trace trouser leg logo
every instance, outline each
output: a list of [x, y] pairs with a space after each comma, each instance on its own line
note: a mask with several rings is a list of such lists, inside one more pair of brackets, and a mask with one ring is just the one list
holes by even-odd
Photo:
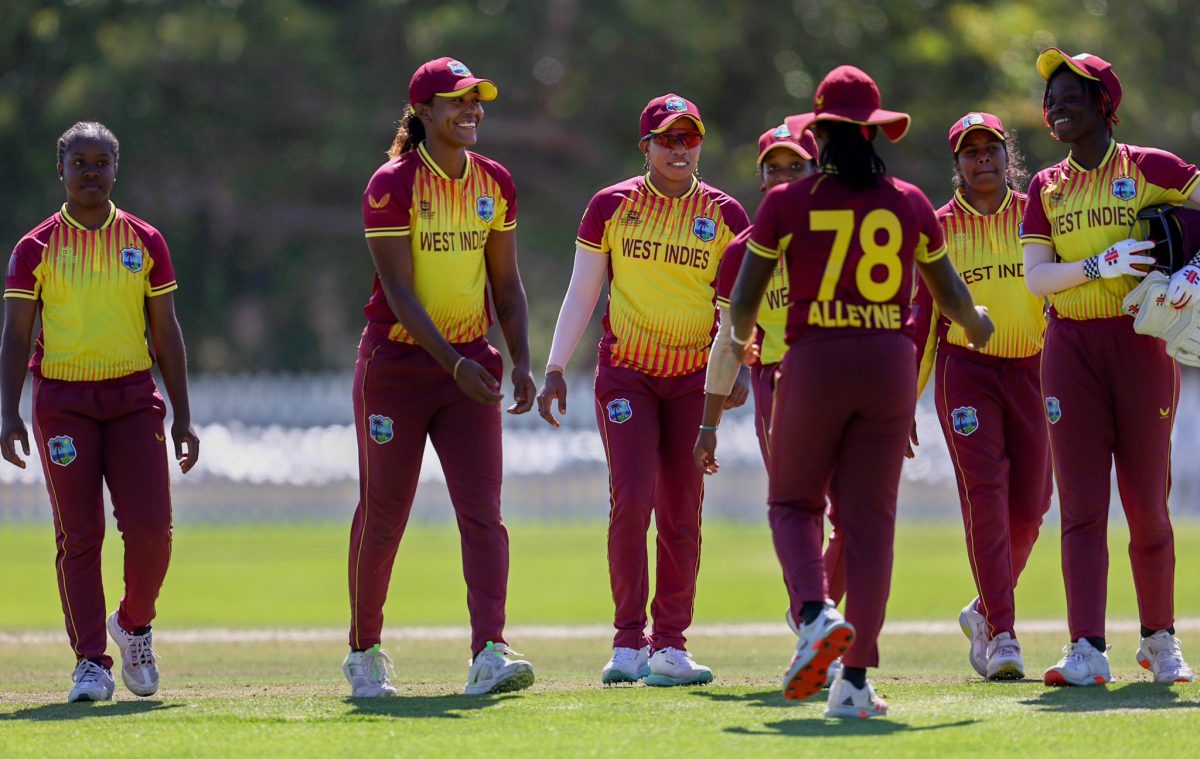
[[61, 466], [67, 466], [73, 462], [77, 457], [77, 452], [74, 443], [73, 438], [69, 436], [56, 436], [51, 438], [47, 442], [47, 447], [50, 460], [54, 463]]
[[606, 407], [608, 419], [612, 422], [620, 424], [625, 422], [632, 417], [632, 411], [630, 403], [627, 399], [620, 398], [609, 402]]
[[370, 415], [368, 420], [369, 424], [369, 437], [379, 444], [385, 444], [393, 439], [393, 420], [388, 417], [380, 415]]
[[976, 408], [967, 406], [955, 408], [951, 412], [951, 419], [952, 427], [957, 434], [964, 436], [969, 436], [979, 428], [979, 422]]
[[1046, 396], [1045, 401], [1047, 416], [1050, 423], [1054, 424], [1059, 421], [1062, 415], [1061, 405], [1059, 399], [1053, 396]]

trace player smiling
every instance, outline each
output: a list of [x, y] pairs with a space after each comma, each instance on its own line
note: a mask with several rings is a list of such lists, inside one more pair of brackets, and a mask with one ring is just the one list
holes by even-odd
[[[540, 414], [554, 427], [553, 404], [565, 413], [567, 390], [562, 373], [592, 314], [606, 277], [611, 285], [595, 385], [596, 414], [610, 470], [609, 567], [615, 610], [613, 654], [602, 670], [603, 683], [646, 681], [650, 685], [682, 685], [712, 681], [712, 670], [691, 660], [684, 633], [691, 623], [699, 562], [703, 477], [692, 463], [691, 442], [702, 415], [705, 367], [715, 322], [713, 285], [725, 247], [749, 222], [740, 203], [696, 177], [705, 127], [697, 106], [675, 93], [651, 99], [640, 117], [639, 144], [646, 161], [646, 173], [603, 189], [592, 198], [580, 224], [572, 279], [557, 322], [544, 384], [538, 400]], [[653, 633], [645, 634], [649, 589], [646, 537], [652, 512], [657, 530], [657, 582], [652, 606]], [[740, 388], [740, 403], [748, 396], [748, 380]]]
[[350, 650], [343, 667], [355, 697], [395, 696], [388, 674], [390, 661], [380, 648], [384, 604], [394, 560], [411, 509], [427, 437], [440, 457], [462, 538], [462, 557], [472, 635], [467, 695], [513, 690], [531, 686], [535, 675], [529, 662], [515, 659], [503, 636], [509, 560], [507, 531], [501, 517], [501, 420], [499, 412], [502, 359], [485, 338], [490, 322], [488, 287], [513, 363], [514, 415], [529, 411], [536, 390], [529, 366], [526, 298], [517, 267], [515, 242], [516, 194], [510, 174], [499, 164], [472, 151], [484, 113], [482, 103], [498, 96], [493, 82], [476, 77], [457, 59], [439, 58], [421, 65], [409, 83], [409, 105], [385, 163], [371, 179], [361, 202], [367, 241], [377, 271], [371, 298], [364, 310], [368, 323], [360, 343], [354, 383], [354, 404], [359, 453], [360, 499], [352, 525], [349, 556], [349, 582], [351, 607]]
[[1105, 636], [1109, 475], [1115, 459], [1118, 486], [1130, 531], [1129, 550], [1143, 639], [1135, 658], [1161, 682], [1194, 680], [1174, 635], [1174, 538], [1167, 506], [1170, 483], [1170, 440], [1179, 394], [1178, 366], [1158, 339], [1134, 332], [1121, 304], [1155, 259], [1145, 254], [1154, 243], [1125, 239], [1139, 209], [1159, 203], [1200, 205], [1200, 174], [1194, 166], [1165, 151], [1116, 143], [1112, 136], [1123, 91], [1110, 63], [1089, 53], [1072, 56], [1052, 47], [1037, 57], [1037, 71], [1046, 82], [1043, 104], [1044, 119], [1054, 138], [1072, 147], [1066, 159], [1038, 173], [1031, 182], [1023, 226], [1025, 279], [1032, 294], [1049, 297], [1051, 308], [1042, 363], [1042, 385], [1061, 509], [1062, 559], [1071, 640], [1062, 659], [1044, 673], [1045, 684], [1083, 686], [1111, 681]]
[[[172, 292], [177, 289], [170, 253], [160, 231], [110, 201], [119, 163], [119, 141], [107, 127], [95, 122], [79, 122], [67, 130], [58, 140], [58, 172], [68, 199], [62, 208], [23, 237], [12, 253], [6, 276], [4, 333], [0, 350], [0, 450], [7, 461], [24, 469], [16, 444], [29, 455], [28, 434], [17, 410], [28, 362], [34, 378], [34, 437], [40, 453], [55, 524], [58, 585], [68, 636], [77, 660], [68, 701], [106, 701], [113, 696], [112, 660], [106, 653], [105, 602], [101, 571], [101, 551], [105, 529], [103, 486], [107, 484], [124, 548], [125, 594], [106, 626], [121, 652], [123, 683], [138, 696], [156, 693], [160, 679], [150, 631], [156, 603], [169, 563], [172, 533], [167, 454], [163, 424], [166, 408], [149, 369], [157, 361], [173, 409], [172, 442], [183, 473], [196, 464], [200, 443], [191, 426], [184, 341], [175, 315]], [[39, 308], [43, 326], [30, 361], [30, 336]], [[147, 327], [153, 351], [147, 350]]]

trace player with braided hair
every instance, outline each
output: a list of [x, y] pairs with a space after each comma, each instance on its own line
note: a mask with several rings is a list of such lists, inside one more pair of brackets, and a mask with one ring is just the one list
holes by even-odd
[[1053, 138], [1070, 146], [1068, 158], [1038, 173], [1031, 182], [1023, 226], [1025, 279], [1032, 294], [1049, 298], [1051, 305], [1042, 363], [1042, 385], [1061, 509], [1062, 559], [1071, 640], [1062, 659], [1044, 673], [1045, 684], [1084, 686], [1111, 681], [1105, 636], [1109, 475], [1115, 459], [1118, 487], [1130, 530], [1129, 550], [1143, 637], [1136, 658], [1160, 683], [1195, 679], [1174, 636], [1174, 538], [1167, 504], [1170, 485], [1170, 440], [1179, 394], [1179, 371], [1160, 340], [1134, 332], [1123, 311], [1123, 300], [1156, 261], [1146, 253], [1155, 243], [1127, 237], [1140, 209], [1162, 203], [1200, 205], [1200, 174], [1194, 166], [1162, 150], [1119, 144], [1112, 136], [1121, 99], [1121, 84], [1110, 63], [1090, 53], [1072, 56], [1052, 47], [1039, 55], [1035, 68], [1046, 83], [1043, 105], [1045, 122]]

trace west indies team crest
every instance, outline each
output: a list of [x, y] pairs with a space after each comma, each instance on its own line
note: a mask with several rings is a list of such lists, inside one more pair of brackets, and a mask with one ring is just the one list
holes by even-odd
[[668, 112], [682, 112], [687, 110], [687, 104], [682, 98], [676, 97], [671, 97], [666, 100], [664, 104], [665, 107]]
[[630, 403], [627, 399], [620, 398], [609, 402], [606, 407], [608, 419], [612, 422], [619, 424], [626, 422], [632, 417], [632, 411]]
[[471, 73], [467, 66], [456, 60], [451, 60], [446, 64], [448, 69], [453, 73], [461, 77], [467, 77], [471, 76]]
[[391, 441], [394, 435], [393, 426], [393, 420], [388, 417], [380, 415], [370, 415], [368, 419], [369, 425], [369, 437], [379, 444], [385, 444]]
[[135, 248], [125, 248], [121, 250], [121, 264], [132, 273], [138, 273], [142, 271], [144, 263], [144, 253], [141, 249]]
[[490, 196], [482, 196], [477, 199], [476, 209], [478, 217], [486, 223], [490, 223], [493, 219], [495, 214], [495, 200]]
[[1048, 421], [1053, 425], [1062, 418], [1062, 411], [1060, 402], [1058, 398], [1053, 396], [1046, 396], [1045, 403]]
[[705, 217], [698, 217], [694, 219], [693, 230], [693, 234], [699, 239], [704, 242], [709, 242], [716, 238], [716, 222], [712, 219]]
[[787, 124], [780, 124], [772, 133], [772, 137], [779, 140], [788, 139], [790, 136], [790, 131], [786, 125]]
[[48, 455], [54, 464], [65, 467], [71, 464], [77, 457], [77, 453], [72, 436], [64, 436], [51, 437], [47, 442]]
[[1114, 180], [1112, 184], [1112, 194], [1116, 197], [1124, 201], [1128, 201], [1134, 198], [1137, 192], [1135, 179], [1127, 177], [1122, 177]]
[[951, 412], [951, 421], [953, 430], [958, 434], [964, 436], [969, 436], [980, 427], [976, 408], [967, 406], [955, 408]]

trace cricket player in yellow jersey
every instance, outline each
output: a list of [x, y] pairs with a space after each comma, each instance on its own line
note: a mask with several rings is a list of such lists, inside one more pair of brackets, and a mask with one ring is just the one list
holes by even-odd
[[[156, 601], [169, 564], [172, 533], [164, 404], [150, 370], [157, 361], [173, 409], [172, 444], [183, 473], [196, 464], [200, 444], [191, 424], [187, 389], [185, 348], [171, 295], [177, 288], [170, 253], [161, 233], [151, 225], [116, 206], [109, 198], [117, 177], [120, 143], [110, 130], [97, 122], [79, 122], [58, 139], [58, 173], [68, 198], [62, 208], [23, 237], [12, 253], [6, 275], [4, 332], [0, 347], [0, 450], [7, 461], [24, 469], [17, 445], [29, 456], [28, 434], [17, 409], [27, 369], [33, 372], [33, 427], [52, 507], [57, 549], [56, 570], [67, 633], [77, 661], [68, 701], [108, 701], [113, 695], [112, 659], [106, 654], [106, 629], [121, 650], [123, 683], [137, 696], [150, 696], [158, 690], [159, 677], [151, 630]], [[123, 544], [125, 593], [117, 609], [107, 618], [101, 571], [101, 552], [105, 530], [103, 487], [107, 484]], [[30, 334], [40, 310], [42, 329], [30, 358]]]
[[[1062, 558], [1071, 642], [1064, 657], [1043, 675], [1046, 685], [1087, 686], [1112, 680], [1104, 632], [1108, 561], [1107, 534], [1111, 469], [1115, 460], [1119, 492], [1130, 530], [1129, 551], [1143, 638], [1135, 658], [1162, 683], [1194, 680], [1174, 633], [1174, 541], [1168, 506], [1170, 483], [1170, 438], [1179, 395], [1179, 369], [1159, 338], [1134, 332], [1122, 302], [1156, 260], [1145, 254], [1155, 243], [1127, 238], [1139, 210], [1157, 204], [1200, 206], [1200, 174], [1196, 167], [1165, 151], [1117, 143], [1112, 134], [1123, 91], [1110, 63], [1090, 53], [1072, 56], [1052, 47], [1039, 56], [1035, 67], [1046, 83], [1043, 104], [1044, 120], [1054, 138], [1072, 147], [1066, 159], [1038, 173], [1031, 182], [1023, 226], [1025, 279], [1032, 294], [1049, 297], [1051, 306], [1042, 364], [1042, 386], [1061, 510]], [[1172, 291], [1194, 285], [1179, 280], [1183, 270], [1172, 277]]]
[[[610, 468], [611, 505], [608, 540], [608, 557], [615, 612], [614, 653], [601, 672], [603, 683], [637, 682], [664, 686], [711, 682], [712, 670], [693, 661], [685, 646], [684, 633], [691, 623], [699, 561], [703, 477], [692, 462], [691, 445], [703, 411], [705, 366], [715, 326], [714, 285], [721, 257], [730, 241], [749, 224], [740, 203], [696, 177], [705, 127], [697, 106], [676, 94], [651, 99], [640, 117], [639, 145], [646, 158], [647, 172], [599, 191], [591, 200], [580, 224], [572, 279], [559, 316], [543, 387], [538, 399], [540, 414], [555, 427], [552, 403], [565, 413], [567, 389], [562, 373], [592, 314], [606, 277], [611, 287], [595, 384], [596, 415]], [[645, 634], [649, 589], [646, 538], [652, 512], [657, 529], [657, 583], [652, 606], [653, 632]], [[739, 390], [742, 403], [749, 393], [747, 377]]]
[[954, 121], [949, 130], [950, 150], [956, 164], [954, 197], [937, 211], [950, 258], [976, 302], [987, 304], [996, 330], [985, 349], [970, 350], [964, 330], [940, 313], [923, 280], [918, 282], [915, 333], [919, 356], [918, 396], [935, 373], [935, 405], [955, 472], [966, 534], [967, 552], [978, 594], [960, 613], [960, 625], [971, 640], [970, 661], [978, 675], [995, 680], [1022, 679], [1024, 667], [1014, 628], [1014, 588], [1032, 550], [1051, 495], [1049, 441], [1042, 410], [1039, 367], [1045, 326], [1044, 299], [1031, 294], [1024, 284], [1020, 230], [1027, 197], [1015, 189], [1024, 185], [1025, 176], [1013, 138], [996, 115], [973, 111]]
[[349, 548], [350, 650], [343, 667], [354, 697], [395, 696], [389, 677], [390, 661], [380, 648], [384, 606], [394, 560], [411, 510], [427, 438], [439, 455], [462, 538], [462, 557], [472, 635], [467, 695], [524, 689], [535, 680], [530, 662], [515, 659], [504, 638], [509, 557], [507, 531], [501, 517], [501, 357], [485, 338], [490, 325], [489, 288], [513, 364], [514, 403], [507, 411], [518, 415], [531, 409], [536, 388], [530, 371], [526, 298], [518, 272], [515, 243], [516, 191], [510, 174], [502, 165], [472, 151], [484, 113], [483, 103], [498, 96], [495, 83], [474, 76], [462, 62], [444, 56], [423, 64], [409, 82], [409, 104], [385, 163], [373, 175], [361, 200], [365, 234], [376, 271], [371, 298], [363, 310], [368, 321], [360, 343], [354, 383], [354, 405], [359, 454], [360, 498], [353, 521]]

